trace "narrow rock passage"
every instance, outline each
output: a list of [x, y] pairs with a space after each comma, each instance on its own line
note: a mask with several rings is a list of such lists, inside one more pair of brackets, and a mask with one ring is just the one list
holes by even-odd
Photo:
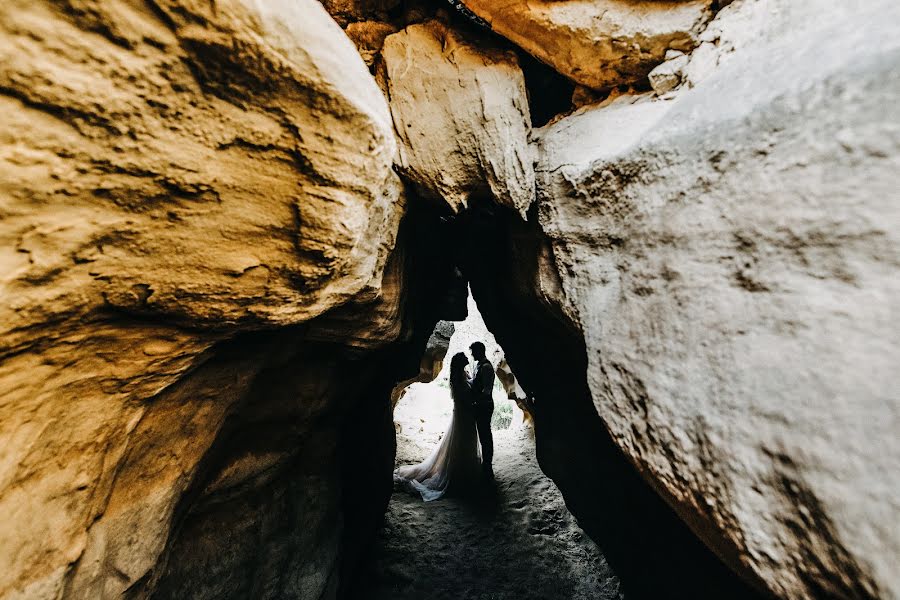
[[[359, 600], [382, 599], [455, 599], [500, 600], [504, 599], [581, 600], [620, 599], [619, 583], [597, 546], [583, 533], [567, 510], [561, 495], [555, 486], [540, 470], [535, 457], [533, 441], [527, 430], [495, 431], [495, 470], [497, 481], [494, 491], [468, 498], [451, 497], [428, 503], [397, 488], [388, 507], [385, 525], [362, 571], [356, 595]], [[398, 437], [397, 464], [420, 462], [431, 448], [402, 433]]]

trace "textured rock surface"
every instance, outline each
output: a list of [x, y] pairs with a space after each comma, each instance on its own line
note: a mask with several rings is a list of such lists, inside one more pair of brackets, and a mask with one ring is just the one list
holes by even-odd
[[894, 597], [900, 594], [900, 541], [896, 526], [900, 519], [900, 445], [897, 440], [900, 339], [895, 299], [900, 291], [897, 188], [900, 169], [900, 114], [897, 109], [900, 12], [892, 1], [840, 8], [828, 2], [769, 2], [734, 2], [716, 19], [717, 38], [685, 67], [689, 88], [667, 102], [622, 98], [606, 106], [579, 111], [542, 131], [539, 141], [539, 221], [552, 243], [563, 298], [574, 307], [588, 352], [588, 379], [594, 402], [617, 446], [692, 527], [735, 570], [780, 597]]
[[[0, 7], [0, 322], [0, 594], [5, 598], [185, 597], [334, 598], [350, 578], [357, 552], [381, 517], [390, 488], [393, 442], [389, 396], [396, 382], [424, 367], [432, 377], [444, 339], [427, 339], [438, 319], [462, 319], [461, 267], [533, 403], [538, 458], [587, 532], [604, 544], [630, 598], [661, 598], [675, 578], [697, 597], [752, 598], [684, 523], [747, 581], [782, 598], [900, 596], [898, 403], [898, 224], [900, 8], [887, 0], [844, 6], [822, 0], [736, 0], [705, 28], [711, 1], [466, 2], [498, 31], [578, 83], [575, 104], [599, 101], [598, 90], [641, 81], [666, 57], [650, 79], [658, 94], [616, 95], [550, 125], [529, 148], [529, 108], [517, 55], [433, 21], [388, 34], [442, 11], [397, 0], [328, 0], [324, 2], [362, 53], [313, 0], [154, 0], [10, 0]], [[572, 88], [535, 77], [543, 123], [568, 109]], [[416, 196], [415, 187], [459, 210], [475, 195], [474, 210], [451, 220]], [[382, 61], [390, 107], [366, 70]], [[539, 153], [539, 206], [534, 206], [533, 151]], [[393, 161], [413, 183], [404, 201]]]
[[321, 0], [322, 4], [339, 25], [346, 27], [349, 23], [367, 21], [375, 19], [383, 21], [387, 20], [389, 12], [397, 8], [402, 4], [401, 0]]
[[[78, 12], [74, 24], [41, 3], [6, 3], [3, 14], [4, 172], [8, 202], [3, 227], [10, 242], [5, 260], [9, 290], [20, 305], [39, 306], [41, 311], [8, 309], [1, 322], [9, 328], [100, 304], [131, 311], [162, 313], [212, 325], [251, 320], [285, 324], [313, 316], [357, 293], [377, 273], [397, 224], [396, 195], [388, 165], [394, 149], [388, 114], [353, 48], [316, 4], [310, 20], [301, 5], [256, 13], [236, 2], [223, 4], [214, 17], [163, 3], [169, 20], [121, 2]], [[297, 21], [311, 29], [308, 40], [288, 33]], [[363, 151], [358, 162], [342, 158]]]
[[527, 142], [530, 120], [523, 75], [514, 53], [467, 40], [437, 21], [414, 25], [386, 39], [382, 53], [387, 70], [389, 103], [400, 145], [399, 168], [423, 193], [445, 200], [455, 211], [464, 208], [472, 194], [490, 195], [500, 203], [524, 212], [533, 200], [534, 178], [531, 153]]
[[[294, 337], [248, 346], [220, 342], [236, 331], [302, 323], [351, 298], [376, 297], [402, 209], [391, 164], [395, 150], [388, 107], [351, 43], [315, 1], [262, 3], [235, 1], [204, 3], [166, 1], [147, 4], [112, 0], [105, 2], [5, 2], [0, 9], [0, 231], [3, 241], [0, 278], [0, 508], [6, 516], [0, 530], [0, 597], [116, 597], [130, 587], [149, 590], [160, 575], [170, 531], [188, 509], [184, 499], [210, 469], [210, 453], [238, 407], [247, 402], [266, 367], [298, 354]], [[296, 403], [310, 397], [341, 403], [329, 393], [300, 393], [300, 383], [286, 381], [280, 393], [295, 400], [283, 409], [301, 422], [315, 410], [300, 410]], [[232, 478], [251, 480], [272, 467], [262, 453], [238, 466]], [[310, 567], [307, 589], [312, 595], [328, 592], [319, 567]], [[304, 564], [301, 544], [280, 557], [298, 569]], [[330, 516], [312, 511], [305, 517], [329, 528]], [[259, 595], [289, 595], [290, 587], [276, 587]], [[291, 464], [291, 452], [272, 455]]]
[[454, 323], [450, 321], [439, 321], [427, 341], [420, 363], [419, 372], [413, 377], [398, 383], [393, 390], [391, 397], [392, 405], [396, 406], [412, 383], [427, 383], [435, 380], [442, 371], [448, 351], [449, 345], [455, 329]]
[[757, 597], [703, 545], [659, 495], [649, 487], [616, 446], [596, 410], [586, 381], [587, 363], [583, 337], [577, 326], [577, 315], [561, 291], [562, 280], [556, 270], [553, 250], [532, 213], [527, 223], [511, 212], [493, 211], [482, 205], [459, 235], [458, 244], [466, 248], [465, 270], [479, 307], [532, 401], [522, 403], [534, 417], [534, 431], [540, 468], [555, 481], [580, 526], [599, 544], [621, 582], [626, 598], [653, 600], [672, 597], [748, 599]]
[[565, 2], [521, 0], [463, 0], [466, 6], [490, 24], [491, 28], [579, 84], [599, 90], [642, 81], [653, 67], [663, 61], [666, 51], [670, 49], [685, 51], [693, 48], [704, 25], [712, 16], [712, 0], [663, 1], [651, 0], [569, 0]]
[[[353, 554], [375, 531], [391, 489], [384, 475], [390, 472], [393, 440], [387, 390], [379, 376], [384, 366], [372, 355], [355, 358], [335, 352], [333, 346], [311, 343], [291, 343], [297, 332], [288, 332], [278, 337], [266, 336], [239, 344], [240, 354], [255, 348], [255, 356], [269, 359], [247, 388], [237, 388], [242, 400], [231, 410], [204, 461], [209, 467], [199, 471], [175, 509], [178, 525], [169, 534], [163, 555], [150, 573], [131, 588], [133, 592], [160, 598], [334, 598], [353, 566]], [[125, 502], [123, 512], [106, 524], [111, 547], [120, 545], [121, 531], [133, 532], [136, 539], [153, 530], [153, 522]], [[124, 482], [120, 490], [141, 489], [139, 482]], [[96, 597], [73, 586], [72, 597]], [[212, 388], [209, 399], [220, 400], [222, 391]], [[211, 382], [220, 387], [223, 379], [219, 373]], [[106, 565], [118, 556], [107, 550]], [[158, 427], [167, 429], [171, 422], [159, 422]]]
[[442, 370], [448, 352], [450, 341], [455, 331], [455, 324], [451, 321], [440, 321], [435, 327], [434, 331], [428, 340], [422, 362], [422, 370], [428, 373], [429, 377], [428, 381], [432, 380], [438, 376]]
[[689, 57], [677, 51], [670, 51], [667, 55], [667, 60], [655, 68], [649, 73], [648, 78], [653, 89], [657, 94], [662, 95], [677, 87], [681, 83], [684, 69], [689, 64]]
[[396, 27], [389, 23], [374, 21], [353, 22], [346, 27], [345, 31], [348, 36], [356, 45], [362, 58], [370, 68], [374, 65], [377, 58], [379, 56], [385, 40], [387, 36], [397, 31]]

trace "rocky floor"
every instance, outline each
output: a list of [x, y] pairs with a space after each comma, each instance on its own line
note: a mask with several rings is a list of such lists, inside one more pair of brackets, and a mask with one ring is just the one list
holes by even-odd
[[[578, 600], [622, 599], [618, 581], [595, 544], [582, 532], [568, 512], [557, 488], [539, 469], [534, 452], [533, 441], [527, 430], [495, 432], [495, 486], [469, 498], [445, 498], [428, 504], [398, 488], [391, 499], [384, 528], [364, 566], [355, 597], [360, 600], [445, 599], [501, 600], [506, 599]], [[398, 465], [418, 462], [426, 456], [431, 446], [405, 434], [398, 434]]]

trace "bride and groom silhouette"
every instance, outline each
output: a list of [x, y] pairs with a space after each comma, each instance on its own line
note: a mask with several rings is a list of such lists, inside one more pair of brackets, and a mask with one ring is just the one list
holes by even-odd
[[[400, 467], [394, 473], [394, 480], [407, 485], [419, 493], [426, 502], [438, 499], [449, 491], [463, 489], [478, 481], [480, 475], [489, 480], [493, 479], [492, 463], [493, 451], [493, 440], [491, 430], [491, 419], [494, 409], [492, 394], [495, 375], [494, 369], [487, 357], [484, 343], [474, 342], [469, 347], [475, 363], [471, 378], [467, 373], [468, 359], [465, 353], [459, 352], [452, 357], [450, 369], [450, 386], [454, 407], [452, 419], [439, 445], [428, 458], [419, 464]], [[481, 446], [479, 454], [478, 440]]]

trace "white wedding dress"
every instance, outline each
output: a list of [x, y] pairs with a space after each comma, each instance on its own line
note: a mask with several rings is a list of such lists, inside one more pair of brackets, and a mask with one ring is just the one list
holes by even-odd
[[421, 495], [422, 499], [427, 502], [439, 499], [451, 489], [456, 490], [474, 484], [479, 476], [481, 460], [473, 411], [469, 397], [469, 389], [463, 376], [461, 384], [452, 386], [454, 409], [451, 421], [440, 443], [428, 458], [418, 464], [399, 467], [394, 473], [394, 480], [403, 484]]

